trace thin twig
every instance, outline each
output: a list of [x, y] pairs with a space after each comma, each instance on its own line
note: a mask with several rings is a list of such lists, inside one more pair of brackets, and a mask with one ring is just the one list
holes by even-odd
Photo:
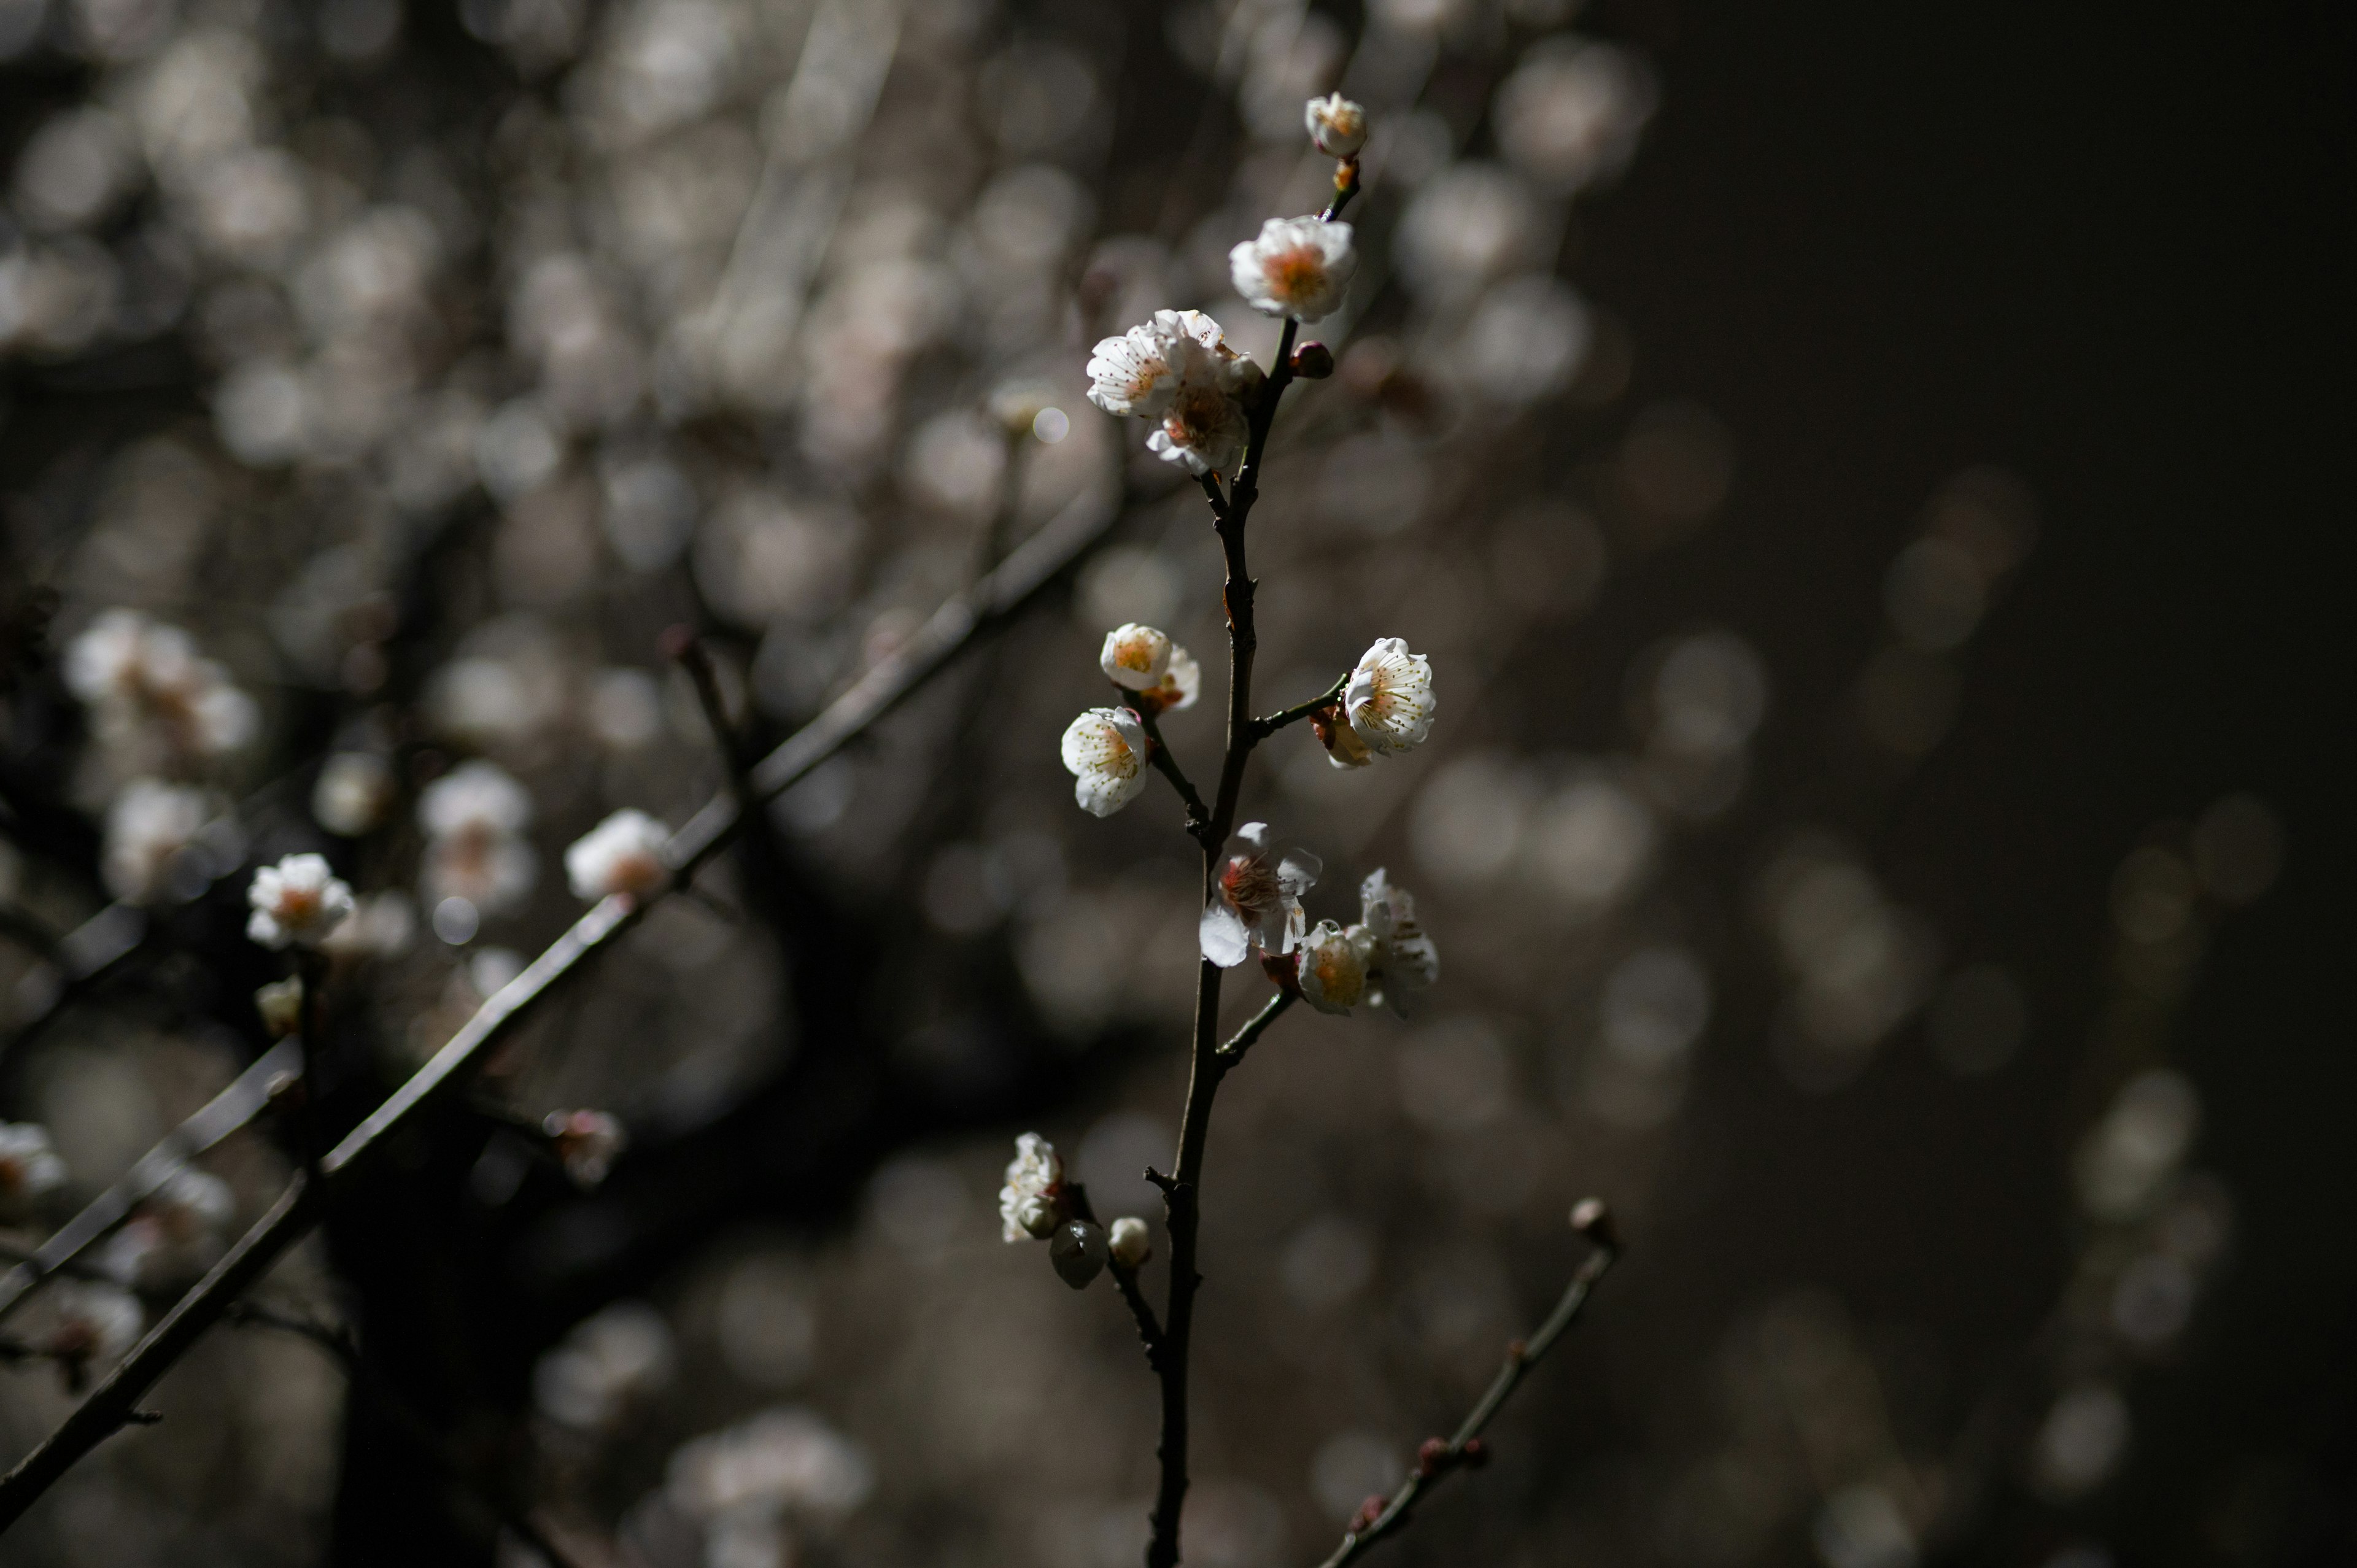
[[1136, 1271], [1116, 1262], [1110, 1265], [1110, 1271], [1135, 1321], [1149, 1368], [1158, 1370], [1163, 1354], [1164, 1337], [1162, 1329], [1140, 1285]]
[[1279, 990], [1229, 1041], [1220, 1047], [1216, 1054], [1226, 1067], [1233, 1067], [1275, 1021], [1298, 999], [1298, 991]]
[[1317, 697], [1254, 721], [1253, 727], [1255, 740], [1263, 739], [1291, 725], [1312, 716], [1320, 711], [1333, 706], [1340, 702], [1350, 683], [1351, 673], [1346, 671], [1327, 691]]
[[741, 802], [749, 797], [743, 736], [729, 717], [716, 663], [708, 649], [691, 627], [678, 626], [665, 634], [666, 650], [688, 672], [700, 706], [722, 757], [729, 787]]
[[[0, 1531], [5, 1531], [69, 1468], [132, 1419], [138, 1400], [274, 1261], [317, 1222], [328, 1196], [353, 1165], [373, 1155], [424, 1104], [463, 1079], [558, 985], [632, 926], [662, 893], [636, 899], [618, 895], [599, 901], [508, 984], [488, 998], [441, 1049], [320, 1160], [318, 1180], [298, 1172], [274, 1206], [43, 1443], [0, 1480]], [[1076, 500], [1019, 546], [972, 591], [949, 600], [926, 626], [748, 772], [754, 799], [761, 801], [790, 787], [898, 706], [975, 639], [1005, 623], [1108, 532], [1121, 511], [1111, 497], [1091, 494]], [[748, 810], [724, 792], [673, 834], [664, 852], [676, 887], [734, 839], [748, 822]]]
[[[1209, 825], [1211, 813], [1199, 793], [1184, 773], [1158, 729], [1158, 716], [1148, 703], [1133, 708], [1150, 743], [1149, 762], [1169, 781], [1188, 810], [1187, 826], [1189, 832], [1200, 839]], [[1125, 696], [1135, 695], [1125, 692]]]
[[1489, 1422], [1577, 1316], [1593, 1289], [1619, 1258], [1620, 1248], [1599, 1205], [1589, 1199], [1574, 1211], [1574, 1222], [1596, 1248], [1575, 1273], [1551, 1314], [1529, 1339], [1512, 1342], [1499, 1373], [1448, 1440], [1430, 1439], [1420, 1449], [1417, 1468], [1372, 1519], [1353, 1528], [1319, 1568], [1344, 1568], [1381, 1541], [1406, 1528], [1419, 1498], [1457, 1470], [1484, 1464], [1489, 1455], [1480, 1437]]

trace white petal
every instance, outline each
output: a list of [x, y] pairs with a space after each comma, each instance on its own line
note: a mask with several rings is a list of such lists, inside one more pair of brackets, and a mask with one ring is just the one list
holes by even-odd
[[1222, 900], [1215, 900], [1205, 907], [1199, 926], [1199, 941], [1203, 957], [1221, 968], [1232, 968], [1243, 963], [1250, 950], [1252, 932], [1238, 914]]

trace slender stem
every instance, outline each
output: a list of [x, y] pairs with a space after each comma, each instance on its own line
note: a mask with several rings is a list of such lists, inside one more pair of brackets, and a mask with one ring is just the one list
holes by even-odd
[[[1188, 810], [1188, 832], [1200, 840], [1209, 825], [1211, 812], [1199, 793], [1180, 768], [1158, 727], [1158, 716], [1146, 706], [1133, 708], [1151, 744], [1149, 761], [1171, 784]], [[1135, 695], [1124, 691], [1125, 698]]]
[[1254, 720], [1253, 725], [1255, 739], [1262, 739], [1339, 703], [1349, 685], [1352, 674], [1347, 671], [1318, 697]]
[[1234, 1066], [1275, 1021], [1298, 999], [1298, 992], [1280, 989], [1226, 1044], [1220, 1047], [1216, 1054], [1229, 1067]]
[[1510, 1344], [1503, 1364], [1485, 1392], [1445, 1444], [1437, 1441], [1426, 1444], [1417, 1468], [1372, 1520], [1346, 1533], [1337, 1550], [1320, 1564], [1320, 1568], [1345, 1568], [1379, 1541], [1405, 1529], [1420, 1497], [1456, 1470], [1484, 1463], [1488, 1454], [1478, 1443], [1485, 1426], [1579, 1314], [1593, 1289], [1618, 1259], [1620, 1249], [1599, 1227], [1587, 1232], [1596, 1248], [1573, 1276], [1551, 1314], [1529, 1339]]
[[1150, 1369], [1158, 1369], [1163, 1355], [1164, 1335], [1151, 1306], [1141, 1288], [1136, 1271], [1116, 1262], [1110, 1264], [1110, 1271], [1135, 1321]]
[[325, 957], [312, 950], [297, 950], [297, 975], [300, 987], [297, 1036], [302, 1054], [302, 1097], [298, 1113], [294, 1120], [305, 1170], [316, 1180], [327, 1137], [325, 1086], [319, 1067], [324, 1054], [324, 992], [328, 968]]
[[740, 803], [749, 797], [743, 737], [729, 717], [716, 663], [708, 649], [690, 627], [673, 627], [666, 636], [674, 658], [688, 671], [700, 706], [723, 760], [729, 786]]

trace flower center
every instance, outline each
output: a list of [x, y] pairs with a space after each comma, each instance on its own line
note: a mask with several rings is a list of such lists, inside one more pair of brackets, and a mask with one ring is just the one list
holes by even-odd
[[1289, 299], [1298, 299], [1321, 288], [1327, 276], [1323, 256], [1311, 247], [1299, 246], [1272, 257], [1266, 266], [1266, 274], [1274, 293]]
[[1282, 894], [1277, 875], [1264, 858], [1255, 857], [1237, 857], [1231, 860], [1220, 877], [1222, 896], [1248, 921], [1255, 922], [1276, 906]]

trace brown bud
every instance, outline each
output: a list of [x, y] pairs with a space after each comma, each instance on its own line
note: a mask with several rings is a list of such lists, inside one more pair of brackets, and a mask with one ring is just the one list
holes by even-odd
[[1361, 1503], [1350, 1526], [1351, 1534], [1359, 1534], [1372, 1528], [1380, 1518], [1388, 1503], [1384, 1496], [1371, 1494]]
[[1300, 344], [1294, 351], [1291, 360], [1292, 373], [1300, 378], [1309, 380], [1323, 380], [1334, 373], [1335, 362], [1332, 353], [1323, 343], [1313, 340]]
[[1281, 991], [1295, 994], [1299, 993], [1298, 961], [1293, 954], [1278, 954], [1263, 951], [1260, 961], [1266, 975]]
[[1469, 1466], [1477, 1468], [1486, 1465], [1491, 1455], [1485, 1442], [1480, 1436], [1467, 1439], [1458, 1452], [1463, 1462]]
[[1620, 1250], [1620, 1241], [1609, 1209], [1600, 1198], [1589, 1197], [1578, 1201], [1570, 1213], [1570, 1224], [1574, 1230], [1598, 1246], [1616, 1251]]
[[1436, 1436], [1426, 1439], [1418, 1449], [1417, 1474], [1428, 1479], [1447, 1464], [1450, 1456], [1450, 1446], [1445, 1439]]

